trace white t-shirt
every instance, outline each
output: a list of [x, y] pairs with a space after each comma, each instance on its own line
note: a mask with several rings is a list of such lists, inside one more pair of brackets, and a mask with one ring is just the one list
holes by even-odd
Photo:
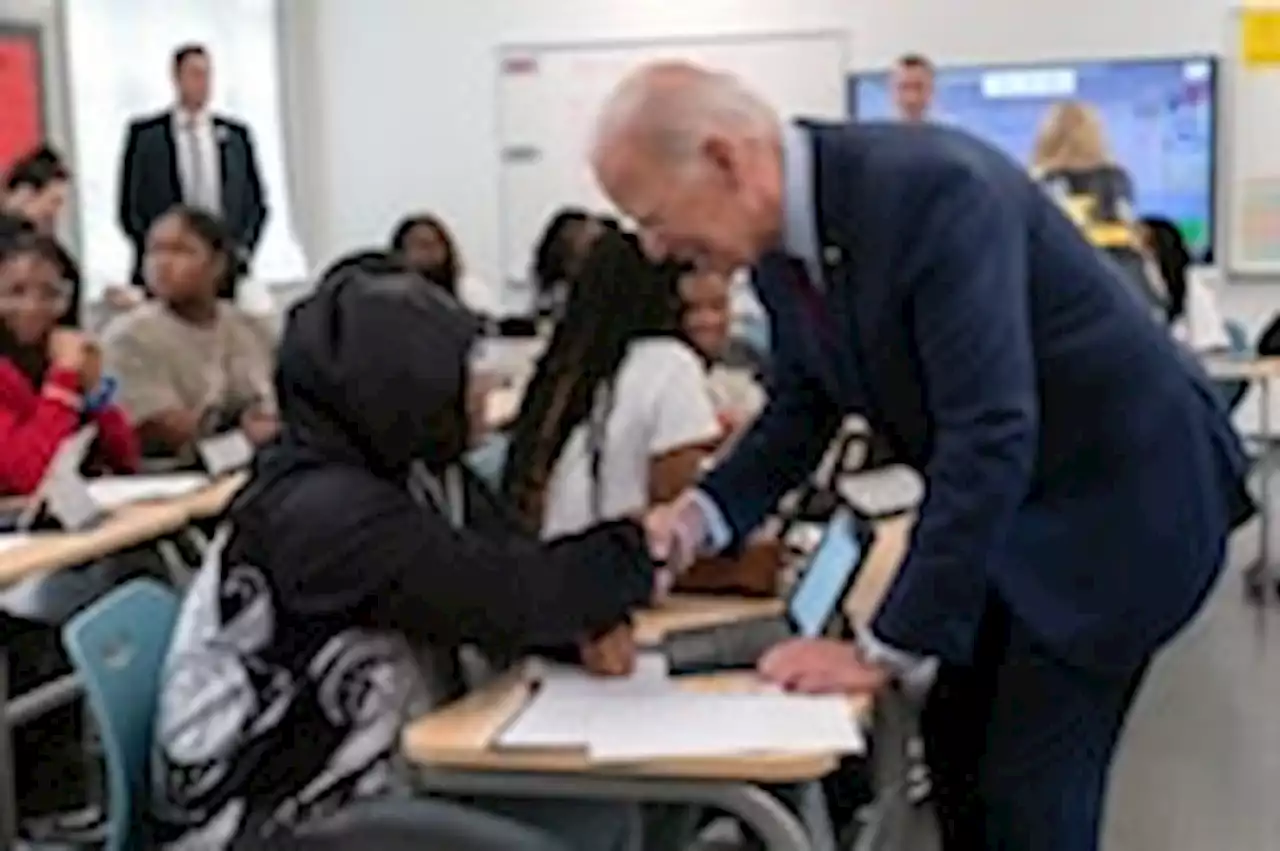
[[497, 317], [503, 315], [501, 300], [498, 292], [489, 282], [470, 274], [464, 273], [458, 282], [456, 295], [459, 301], [472, 311], [490, 317]]
[[601, 520], [616, 519], [643, 511], [649, 504], [649, 470], [651, 459], [675, 450], [716, 440], [720, 429], [707, 387], [703, 364], [688, 346], [674, 339], [653, 339], [634, 342], [624, 357], [615, 378], [611, 411], [596, 410], [595, 422], [603, 424], [603, 444], [600, 456], [599, 487], [600, 517], [595, 517], [589, 421], [579, 424], [570, 435], [550, 477], [546, 493], [543, 537], [550, 538], [576, 533]]

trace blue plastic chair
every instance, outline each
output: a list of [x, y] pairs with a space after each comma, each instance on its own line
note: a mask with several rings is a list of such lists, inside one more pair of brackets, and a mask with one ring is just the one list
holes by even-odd
[[146, 811], [153, 725], [161, 672], [179, 609], [177, 594], [151, 579], [138, 579], [110, 592], [73, 617], [62, 629], [63, 642], [82, 684], [102, 741], [106, 773], [108, 811], [104, 851], [124, 851], [145, 846], [143, 815]]
[[[1247, 331], [1241, 323], [1235, 320], [1226, 320], [1223, 325], [1227, 336], [1230, 356], [1247, 357], [1252, 354], [1254, 348]], [[1249, 383], [1246, 381], [1218, 381], [1218, 388], [1229, 411], [1233, 413], [1249, 390]]]

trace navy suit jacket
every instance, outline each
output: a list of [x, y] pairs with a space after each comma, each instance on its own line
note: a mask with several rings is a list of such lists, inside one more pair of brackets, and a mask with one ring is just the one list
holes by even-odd
[[[154, 221], [182, 201], [182, 189], [173, 129], [173, 113], [168, 111], [133, 122], [129, 127], [120, 172], [118, 221], [140, 258], [147, 232]], [[213, 121], [220, 165], [222, 216], [246, 259], [256, 247], [266, 222], [268, 210], [251, 134], [244, 124], [215, 115]]]
[[903, 649], [967, 664], [989, 595], [995, 594], [1057, 656], [1092, 669], [1126, 669], [1141, 663], [1195, 613], [1219, 571], [1229, 530], [1253, 510], [1244, 488], [1245, 456], [1213, 388], [1199, 366], [1170, 340], [1114, 264], [1104, 258], [1021, 168], [993, 148], [959, 131], [926, 125], [809, 126], [814, 151], [816, 221], [825, 265], [824, 295], [830, 334], [817, 332], [814, 313], [794, 294], [793, 267], [782, 255], [765, 256], [755, 270], [758, 293], [774, 323], [775, 390], [765, 410], [734, 453], [702, 483], [738, 537], [753, 529], [783, 493], [811, 472], [846, 413], [864, 413], [900, 459], [922, 470], [928, 484], [907, 555], [872, 627], [880, 639]]

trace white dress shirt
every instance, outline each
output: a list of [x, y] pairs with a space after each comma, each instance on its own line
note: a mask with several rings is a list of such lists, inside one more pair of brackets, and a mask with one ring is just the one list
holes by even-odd
[[173, 111], [173, 129], [178, 169], [183, 201], [187, 205], [200, 207], [221, 216], [221, 172], [215, 124], [208, 110], [192, 113], [179, 108]]

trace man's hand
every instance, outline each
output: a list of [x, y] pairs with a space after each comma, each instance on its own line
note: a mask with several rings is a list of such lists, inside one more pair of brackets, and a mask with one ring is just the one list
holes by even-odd
[[686, 491], [670, 503], [656, 506], [645, 516], [644, 525], [652, 559], [675, 573], [681, 573], [694, 563], [707, 534], [706, 520], [691, 491]]
[[579, 646], [583, 666], [591, 673], [601, 676], [628, 676], [635, 670], [637, 651], [632, 628], [629, 624], [623, 624], [596, 638], [583, 641]]
[[845, 693], [850, 694], [877, 693], [890, 682], [890, 673], [885, 669], [867, 661], [861, 651], [852, 643], [820, 639], [793, 639], [773, 647], [760, 660], [758, 670], [762, 677], [791, 691], [813, 694]]

